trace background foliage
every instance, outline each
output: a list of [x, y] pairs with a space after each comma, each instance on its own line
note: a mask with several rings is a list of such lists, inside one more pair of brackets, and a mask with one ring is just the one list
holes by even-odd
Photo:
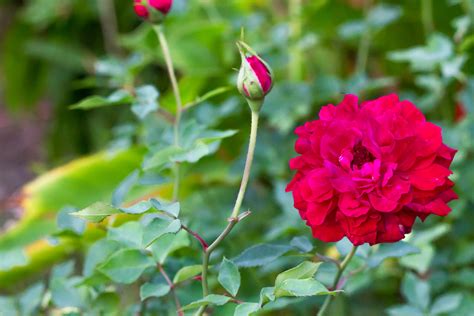
[[[181, 133], [184, 150], [173, 149], [169, 120], [175, 108], [158, 43], [150, 26], [137, 20], [128, 0], [114, 1], [119, 36], [114, 36], [114, 14], [93, 0], [1, 1], [2, 23], [0, 66], [1, 98], [12, 115], [21, 116], [46, 102], [53, 114], [48, 129], [45, 169], [62, 166], [41, 175], [23, 188], [17, 205], [23, 212], [17, 223], [0, 234], [0, 315], [72, 314], [174, 314], [175, 307], [169, 287], [154, 266], [157, 261], [178, 285], [174, 290], [184, 305], [201, 298], [201, 285], [194, 277], [200, 273], [200, 244], [177, 226], [183, 223], [210, 241], [222, 230], [233, 204], [244, 161], [249, 118], [246, 106], [233, 87], [239, 62], [234, 43], [244, 26], [246, 40], [268, 60], [275, 72], [276, 84], [265, 104], [251, 184], [243, 206], [253, 211], [214, 254], [211, 283], [215, 293], [237, 295], [245, 303], [268, 299], [259, 289], [274, 286], [277, 274], [313, 258], [316, 252], [336, 259], [349, 250], [346, 241], [334, 245], [315, 242], [293, 208], [291, 198], [283, 191], [291, 175], [287, 162], [293, 155], [293, 127], [315, 117], [321, 105], [339, 102], [345, 93], [357, 93], [363, 100], [392, 92], [415, 102], [430, 119], [443, 126], [446, 143], [459, 150], [454, 163], [454, 178], [460, 199], [452, 203], [453, 211], [447, 218], [430, 218], [402, 243], [371, 248], [362, 247], [350, 268], [344, 295], [338, 295], [330, 315], [471, 315], [474, 305], [474, 260], [472, 222], [474, 163], [474, 2], [470, 0], [415, 1], [271, 0], [177, 0], [165, 26], [187, 109]], [[267, 304], [260, 314], [283, 315], [311, 315], [322, 304], [323, 296], [289, 295], [298, 298], [281, 298]], [[179, 206], [162, 202], [170, 197], [170, 161], [183, 164], [183, 188]], [[86, 212], [105, 209], [94, 202], [109, 203], [112, 217], [101, 224], [91, 224], [68, 214], [92, 205]], [[328, 261], [317, 268], [316, 278], [329, 287], [335, 268]], [[232, 315], [236, 305], [216, 298], [215, 315]], [[153, 260], [141, 253], [145, 246], [155, 240], [152, 246]], [[154, 213], [138, 215], [151, 208], [161, 211], [161, 219]]]

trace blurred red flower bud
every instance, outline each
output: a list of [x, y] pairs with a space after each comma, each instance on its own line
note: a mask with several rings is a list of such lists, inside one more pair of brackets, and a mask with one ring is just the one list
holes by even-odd
[[140, 17], [144, 19], [150, 20], [152, 22], [158, 22], [162, 20], [163, 16], [167, 14], [170, 10], [173, 4], [173, 0], [134, 0], [134, 10], [136, 14]]

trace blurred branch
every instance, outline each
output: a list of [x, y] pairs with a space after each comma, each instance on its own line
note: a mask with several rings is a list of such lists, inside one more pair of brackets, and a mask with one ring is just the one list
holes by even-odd
[[[371, 32], [369, 27], [366, 27], [364, 32], [360, 40], [357, 53], [356, 70], [356, 74], [362, 74], [366, 72], [368, 56], [369, 56], [371, 36]], [[371, 0], [364, 0], [364, 14], [366, 19], [371, 6]]]
[[302, 80], [302, 64], [303, 58], [301, 49], [299, 41], [300, 41], [302, 34], [302, 0], [290, 0], [289, 3], [290, 34], [291, 43], [290, 46], [290, 51], [289, 72], [290, 80], [297, 81]]
[[421, 17], [425, 36], [427, 36], [434, 31], [433, 12], [433, 5], [432, 0], [422, 0], [421, 5]]
[[117, 26], [117, 19], [114, 5], [113, 0], [99, 0], [98, 3], [99, 15], [101, 26], [102, 31], [105, 44], [105, 48], [108, 54], [115, 55], [120, 55], [120, 49], [117, 44], [118, 31]]

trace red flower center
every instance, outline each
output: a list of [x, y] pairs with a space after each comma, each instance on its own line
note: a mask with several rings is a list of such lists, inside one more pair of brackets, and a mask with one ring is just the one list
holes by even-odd
[[355, 164], [358, 168], [361, 168], [365, 163], [374, 161], [376, 159], [375, 158], [372, 154], [367, 148], [363, 146], [361, 142], [358, 142], [353, 148], [353, 159], [351, 163], [351, 168], [353, 168]]

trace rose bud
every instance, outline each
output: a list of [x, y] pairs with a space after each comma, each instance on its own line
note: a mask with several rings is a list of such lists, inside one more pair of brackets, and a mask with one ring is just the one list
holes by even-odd
[[240, 93], [250, 102], [256, 105], [255, 110], [258, 110], [262, 104], [265, 97], [271, 90], [273, 85], [272, 75], [272, 71], [268, 64], [261, 58], [246, 44], [242, 42], [238, 42], [238, 46], [242, 57], [242, 62], [237, 81], [237, 86]]
[[160, 23], [170, 10], [174, 0], [134, 0], [134, 10], [137, 15], [141, 18], [145, 19], [153, 23]]

